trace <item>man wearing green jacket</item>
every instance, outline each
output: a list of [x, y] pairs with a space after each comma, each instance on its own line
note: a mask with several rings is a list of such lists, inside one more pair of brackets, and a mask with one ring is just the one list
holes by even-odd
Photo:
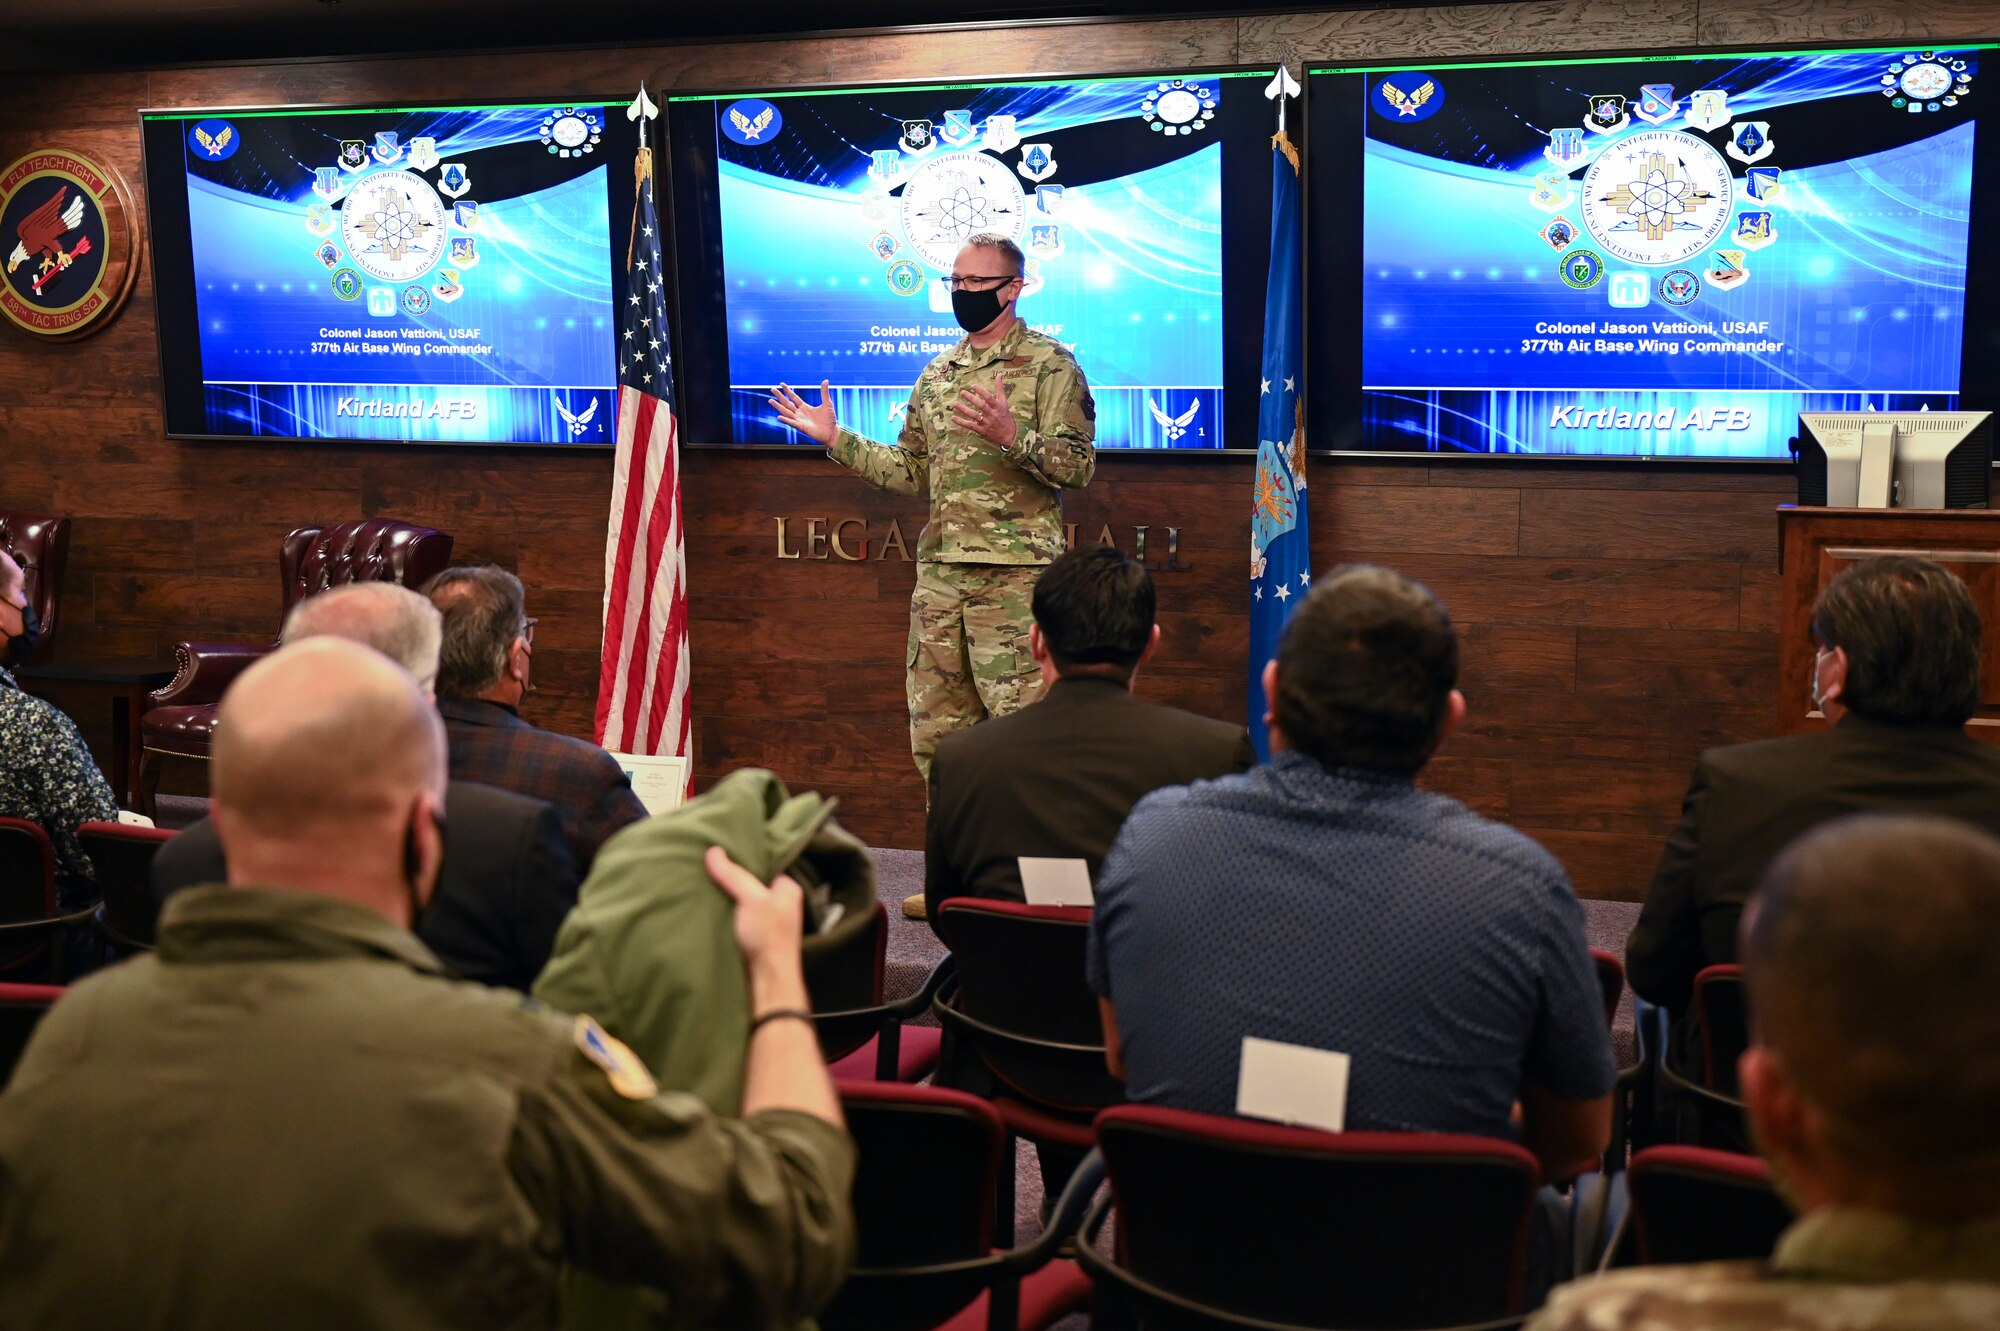
[[224, 700], [211, 776], [231, 883], [178, 894], [162, 916], [158, 950], [77, 984], [41, 1024], [0, 1103], [0, 1327], [289, 1330], [550, 1327], [564, 1263], [656, 1288], [679, 1322], [706, 1327], [770, 1328], [807, 1318], [836, 1291], [853, 1256], [853, 1148], [816, 1048], [799, 960], [800, 888], [783, 877], [768, 888], [717, 851], [706, 870], [735, 902], [732, 926], [751, 1007], [740, 1120], [718, 1118], [690, 1095], [660, 1092], [642, 1063], [588, 1016], [562, 1016], [520, 996], [453, 981], [408, 929], [437, 880], [445, 764], [441, 724], [406, 673], [361, 644], [321, 637], [282, 649], [243, 674]]

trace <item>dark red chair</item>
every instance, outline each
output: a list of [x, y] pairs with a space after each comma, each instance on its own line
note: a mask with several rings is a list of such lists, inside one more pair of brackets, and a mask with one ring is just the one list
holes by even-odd
[[[455, 538], [448, 534], [394, 520], [370, 519], [329, 527], [298, 527], [283, 540], [280, 553], [281, 593], [280, 625], [297, 603], [330, 588], [356, 582], [391, 581], [416, 590], [448, 565]], [[271, 649], [271, 645], [182, 642], [175, 646], [176, 674], [172, 681], [152, 695], [153, 706], [140, 721], [142, 750], [136, 791], [139, 811], [153, 817], [162, 758], [209, 759], [218, 702], [233, 678]]]
[[[993, 1103], [1013, 1136], [1079, 1155], [1095, 1144], [1093, 1122], [1098, 1111], [1124, 1100], [1124, 1085], [1108, 1071], [1099, 1001], [1085, 979], [1084, 957], [1092, 911], [1082, 907], [1047, 907], [956, 897], [937, 904], [937, 930], [955, 960], [956, 975], [943, 986], [932, 1006], [948, 1036], [939, 1076], [985, 1094], [990, 1081]], [[1003, 1179], [1001, 1233], [1010, 1236], [1013, 1208], [1012, 1172]]]
[[818, 1317], [823, 1331], [1028, 1331], [1046, 1327], [1088, 1302], [1091, 1284], [1072, 1261], [1058, 1259], [1059, 1244], [1076, 1227], [1087, 1196], [1069, 1197], [1037, 1241], [1014, 1251], [995, 1249], [994, 1198], [1012, 1150], [1006, 1127], [988, 1102], [959, 1092], [929, 1087], [856, 1083], [840, 1088], [847, 1121], [860, 1153], [853, 1203], [860, 1241], [855, 1268], [833, 1304]]
[[88, 927], [94, 911], [88, 909], [66, 916], [58, 915], [56, 891], [56, 857], [53, 845], [40, 825], [23, 819], [0, 818], [0, 976], [23, 980], [60, 982], [67, 977], [68, 939], [77, 930]]
[[40, 618], [43, 644], [32, 659], [45, 660], [59, 621], [60, 597], [70, 540], [70, 519], [19, 511], [0, 510], [0, 547], [5, 547], [23, 570], [26, 596]]
[[1607, 950], [1593, 947], [1590, 952], [1598, 979], [1608, 1027], [1614, 1024], [1625, 985], [1625, 969], [1621, 959]]
[[1754, 1154], [1737, 1085], [1736, 1062], [1749, 1041], [1747, 999], [1740, 965], [1710, 965], [1697, 974], [1690, 1008], [1699, 1040], [1698, 1067], [1684, 1067], [1672, 1039], [1667, 1011], [1650, 1007], [1638, 1025], [1644, 1057], [1653, 1077], [1652, 1120], [1645, 1133], [1633, 1133], [1634, 1147], [1668, 1144], [1698, 1146], [1744, 1154]]
[[1639, 1151], [1627, 1170], [1628, 1201], [1622, 1240], [1612, 1242], [1608, 1263], [1668, 1264], [1768, 1258], [1795, 1214], [1775, 1190], [1769, 1166], [1759, 1157], [1689, 1146], [1663, 1145]]
[[4, 1089], [34, 1030], [48, 1010], [66, 991], [61, 985], [48, 985], [0, 983], [0, 1089]]
[[812, 1003], [815, 1029], [831, 1073], [837, 1082], [919, 1081], [936, 1069], [942, 1032], [934, 1027], [907, 1027], [903, 1024], [925, 1013], [950, 967], [941, 961], [917, 994], [893, 1003], [883, 1000], [889, 921], [885, 907], [876, 902], [871, 927], [834, 948], [805, 952], [805, 976]]
[[159, 904], [150, 887], [151, 863], [160, 846], [174, 837], [174, 831], [93, 820], [78, 827], [79, 844], [90, 859], [101, 898], [93, 919], [101, 938], [118, 951], [128, 954], [152, 949]]
[[[1536, 1194], [1543, 1180], [1533, 1154], [1517, 1144], [1483, 1137], [1416, 1133], [1334, 1133], [1130, 1104], [1106, 1110], [1097, 1119], [1097, 1136], [1112, 1188], [1085, 1219], [1078, 1256], [1097, 1284], [1096, 1326], [1128, 1325], [1134, 1315], [1147, 1327], [1413, 1328], [1515, 1325], [1522, 1316]], [[1115, 1206], [1117, 1257], [1107, 1259], [1092, 1245], [1099, 1228]]]

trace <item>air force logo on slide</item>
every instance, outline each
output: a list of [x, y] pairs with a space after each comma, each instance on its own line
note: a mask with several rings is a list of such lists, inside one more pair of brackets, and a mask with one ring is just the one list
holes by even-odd
[[727, 108], [722, 117], [721, 129], [725, 136], [735, 143], [745, 146], [758, 146], [772, 141], [783, 130], [783, 115], [773, 103], [756, 98], [738, 100]]
[[1414, 123], [1430, 118], [1440, 110], [1444, 102], [1443, 88], [1434, 77], [1426, 73], [1413, 71], [1390, 75], [1376, 83], [1371, 103], [1377, 115], [1392, 121]]

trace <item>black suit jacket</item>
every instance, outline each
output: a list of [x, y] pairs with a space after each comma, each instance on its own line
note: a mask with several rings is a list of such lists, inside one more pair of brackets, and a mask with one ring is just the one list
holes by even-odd
[[1139, 701], [1119, 682], [1094, 678], [1059, 679], [1042, 699], [1026, 708], [948, 735], [938, 744], [931, 775], [931, 800], [927, 830], [925, 895], [934, 921], [936, 904], [955, 895], [1022, 901], [1018, 856], [1084, 858], [1095, 883], [1101, 865], [1132, 806], [1155, 789], [1248, 770], [1257, 760], [1246, 728]]
[[1823, 822], [1858, 812], [1923, 813], [1954, 817], [2000, 835], [2000, 749], [1969, 737], [1961, 728], [1903, 727], [1850, 714], [1829, 730], [1709, 750], [1700, 757], [1684, 806], [1683, 818], [1670, 837], [1626, 953], [1627, 974], [1636, 993], [1679, 1014], [1689, 1005], [1695, 974], [1706, 965], [1734, 962], [1738, 917], [1768, 864], [1796, 837]]
[[[457, 975], [486, 984], [527, 990], [548, 961], [559, 927], [578, 897], [579, 877], [558, 813], [547, 803], [472, 782], [450, 781], [446, 791], [444, 856], [436, 892], [415, 933]], [[159, 902], [183, 888], [227, 880], [223, 851], [210, 820], [204, 817], [161, 846], [152, 863], [150, 884]]]

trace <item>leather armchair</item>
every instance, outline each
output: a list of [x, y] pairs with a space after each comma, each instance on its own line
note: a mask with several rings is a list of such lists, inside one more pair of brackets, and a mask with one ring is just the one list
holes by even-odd
[[5, 547], [24, 570], [27, 595], [42, 623], [43, 645], [35, 658], [45, 660], [57, 626], [61, 587], [66, 566], [71, 526], [69, 519], [18, 511], [0, 510], [0, 547]]
[[[281, 622], [299, 602], [330, 588], [356, 582], [389, 581], [417, 589], [449, 564], [454, 538], [449, 534], [388, 519], [371, 519], [324, 528], [313, 526], [296, 529], [283, 540], [280, 552]], [[152, 695], [153, 705], [141, 722], [142, 752], [136, 793], [141, 812], [153, 815], [162, 756], [208, 759], [219, 700], [236, 676], [275, 646], [183, 641], [175, 645], [176, 677]]]

